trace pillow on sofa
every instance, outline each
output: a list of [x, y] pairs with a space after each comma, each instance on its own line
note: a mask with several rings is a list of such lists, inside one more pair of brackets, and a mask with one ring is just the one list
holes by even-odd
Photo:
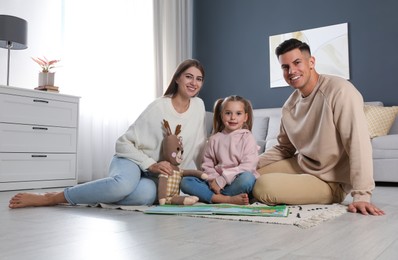
[[398, 106], [391, 107], [373, 106], [369, 105], [365, 105], [364, 110], [368, 125], [370, 136], [372, 138], [379, 136], [387, 135], [391, 127], [394, 122], [398, 112]]
[[264, 141], [267, 135], [268, 129], [269, 117], [254, 117], [253, 119], [253, 123], [252, 132], [260, 148], [259, 152], [260, 152], [264, 151], [265, 143]]
[[254, 117], [253, 119], [253, 123], [252, 132], [256, 140], [265, 140], [265, 139], [267, 135], [268, 127], [269, 117]]

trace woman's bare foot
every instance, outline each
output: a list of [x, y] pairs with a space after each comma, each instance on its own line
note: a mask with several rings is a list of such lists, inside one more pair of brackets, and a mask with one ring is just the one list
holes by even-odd
[[49, 193], [42, 194], [28, 193], [19, 193], [14, 196], [13, 196], [9, 202], [9, 208], [15, 209], [16, 208], [32, 207], [45, 206], [51, 206], [67, 202], [64, 196], [63, 192], [53, 192]]
[[243, 193], [238, 195], [232, 196], [228, 196], [221, 194], [214, 194], [212, 198], [212, 202], [215, 203], [225, 203], [241, 205], [248, 205], [249, 203], [249, 198], [247, 194], [245, 193]]

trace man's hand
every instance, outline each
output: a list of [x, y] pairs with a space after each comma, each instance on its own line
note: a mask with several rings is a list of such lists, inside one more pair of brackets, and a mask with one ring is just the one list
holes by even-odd
[[380, 216], [385, 215], [385, 212], [377, 207], [371, 203], [367, 202], [352, 202], [348, 207], [348, 211], [352, 213], [360, 213], [364, 215], [368, 215], [370, 214], [376, 216]]

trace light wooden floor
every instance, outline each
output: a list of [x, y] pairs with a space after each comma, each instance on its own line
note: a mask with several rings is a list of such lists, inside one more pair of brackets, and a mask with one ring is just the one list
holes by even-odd
[[303, 229], [293, 226], [227, 221], [175, 216], [145, 215], [137, 212], [81, 207], [52, 207], [17, 209], [13, 210], [8, 209], [8, 199], [17, 192], [0, 192], [0, 260], [16, 259], [20, 260], [43, 259], [55, 260], [72, 259], [96, 260], [105, 259], [111, 260], [138, 259], [323, 259], [397, 259], [398, 251], [398, 187], [377, 187], [374, 193], [374, 202], [386, 211], [388, 215], [381, 217], [365, 216], [350, 213], [310, 229]]

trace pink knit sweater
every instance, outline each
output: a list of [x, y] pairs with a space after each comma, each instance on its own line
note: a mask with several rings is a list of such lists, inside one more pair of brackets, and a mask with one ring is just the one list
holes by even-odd
[[229, 185], [233, 182], [237, 175], [243, 172], [252, 172], [256, 178], [260, 175], [256, 172], [256, 168], [258, 161], [258, 147], [255, 139], [252, 133], [246, 129], [239, 129], [241, 130], [236, 130], [230, 133], [222, 132], [218, 132], [210, 137], [205, 149], [204, 160], [202, 165], [203, 171], [209, 175], [209, 180], [215, 179], [220, 188], [224, 188], [227, 184]]

